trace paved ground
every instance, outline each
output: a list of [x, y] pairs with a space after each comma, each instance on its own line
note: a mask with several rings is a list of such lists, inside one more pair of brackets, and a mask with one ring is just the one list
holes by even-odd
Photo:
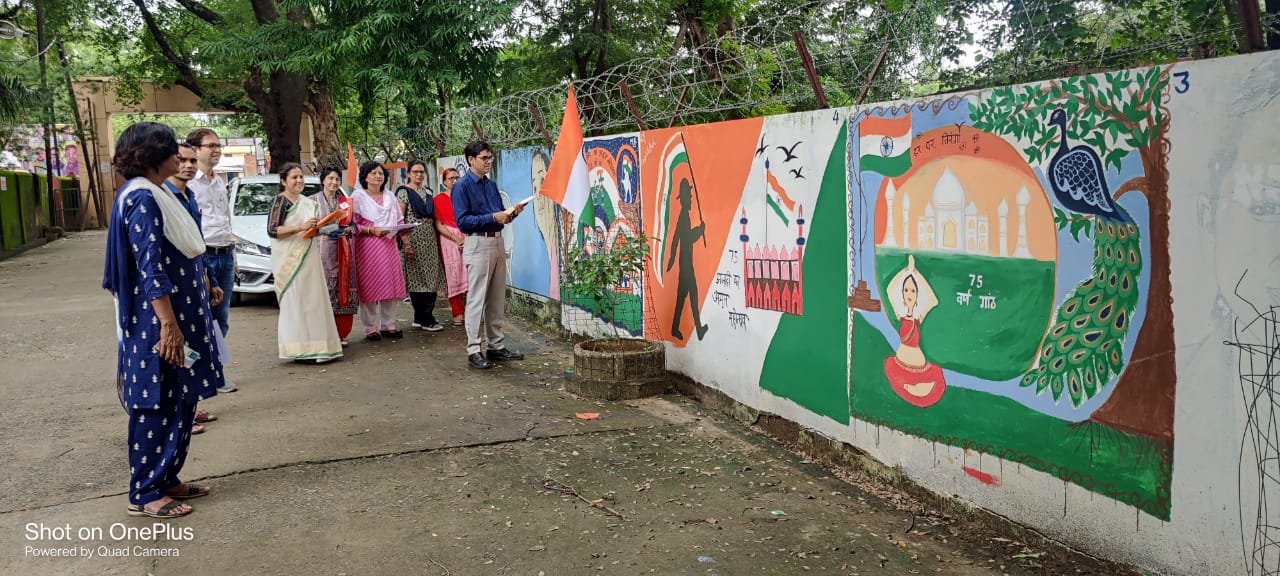
[[[115, 397], [111, 299], [99, 288], [104, 233], [81, 233], [0, 263], [0, 454], [0, 574], [428, 574], [947, 574], [1131, 574], [1057, 548], [1035, 548], [935, 513], [908, 514], [917, 505], [881, 489], [865, 490], [783, 450], [767, 438], [678, 396], [626, 403], [595, 403], [574, 398], [561, 388], [571, 361], [567, 347], [515, 323], [508, 332], [512, 346], [527, 352], [528, 360], [482, 373], [466, 368], [461, 329], [411, 334], [401, 342], [366, 343], [356, 338], [343, 361], [323, 366], [294, 365], [275, 358], [276, 309], [271, 299], [252, 300], [232, 311], [230, 374], [242, 390], [201, 404], [221, 418], [194, 442], [183, 478], [210, 483], [213, 496], [193, 501], [196, 513], [164, 524], [126, 516], [125, 417]], [[68, 558], [35, 557], [61, 551], [78, 555]]]

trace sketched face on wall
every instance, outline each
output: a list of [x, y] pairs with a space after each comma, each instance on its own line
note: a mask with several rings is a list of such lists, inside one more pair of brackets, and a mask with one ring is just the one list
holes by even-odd
[[[1233, 161], [1222, 171], [1214, 211], [1215, 258], [1221, 295], [1225, 298], [1235, 317], [1249, 321], [1256, 315], [1249, 303], [1261, 310], [1280, 305], [1280, 244], [1274, 241], [1280, 231], [1280, 137], [1280, 97], [1271, 93], [1269, 101], [1244, 119]], [[1235, 295], [1237, 281], [1239, 297]]]

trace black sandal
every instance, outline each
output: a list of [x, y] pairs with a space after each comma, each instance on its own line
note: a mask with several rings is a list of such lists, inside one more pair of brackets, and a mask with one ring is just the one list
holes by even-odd
[[139, 516], [164, 519], [181, 517], [191, 513], [195, 510], [188, 506], [188, 510], [184, 512], [175, 512], [176, 508], [184, 505], [184, 502], [174, 499], [154, 512], [146, 510], [145, 505], [130, 505], [127, 509], [127, 514], [131, 516]]
[[369, 333], [365, 335], [365, 340], [375, 341], [379, 341], [383, 339], [383, 336], [377, 332]]
[[388, 331], [382, 331], [381, 334], [386, 337], [390, 339], [399, 339], [403, 338], [403, 332], [399, 330], [390, 330]]

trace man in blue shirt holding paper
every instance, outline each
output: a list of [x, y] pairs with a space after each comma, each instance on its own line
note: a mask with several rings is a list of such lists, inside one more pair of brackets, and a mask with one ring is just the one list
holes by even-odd
[[[523, 360], [523, 354], [505, 347], [503, 329], [505, 318], [506, 264], [505, 248], [502, 236], [504, 227], [523, 211], [525, 204], [518, 204], [508, 209], [504, 207], [497, 185], [489, 176], [495, 156], [490, 146], [482, 141], [475, 141], [465, 146], [464, 155], [470, 169], [451, 189], [456, 224], [466, 236], [463, 249], [463, 261], [467, 271], [468, 287], [465, 310], [468, 362], [471, 367], [481, 369], [491, 368], [493, 361]], [[480, 330], [483, 323], [485, 335], [482, 341]], [[481, 348], [486, 339], [488, 344], [487, 352]]]

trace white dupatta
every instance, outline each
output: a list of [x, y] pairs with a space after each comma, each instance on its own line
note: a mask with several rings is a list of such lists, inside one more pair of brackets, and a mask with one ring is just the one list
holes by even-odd
[[132, 193], [140, 189], [145, 189], [151, 192], [163, 216], [163, 231], [165, 238], [187, 257], [193, 259], [205, 253], [206, 248], [201, 231], [185, 207], [171, 192], [162, 189], [143, 177], [135, 177], [126, 183], [118, 197], [118, 215], [123, 216], [126, 198]]

